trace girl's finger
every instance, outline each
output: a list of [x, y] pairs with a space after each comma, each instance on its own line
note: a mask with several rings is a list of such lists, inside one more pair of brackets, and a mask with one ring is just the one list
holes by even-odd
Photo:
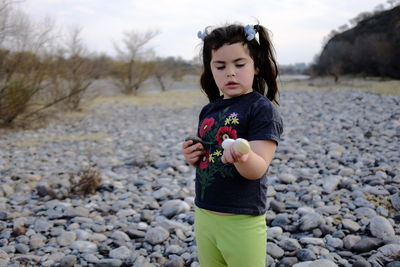
[[183, 142], [182, 147], [184, 149], [188, 148], [193, 142], [192, 140], [187, 140], [189, 141]]

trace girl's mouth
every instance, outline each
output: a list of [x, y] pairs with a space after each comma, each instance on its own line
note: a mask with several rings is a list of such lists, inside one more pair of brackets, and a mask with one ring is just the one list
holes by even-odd
[[227, 84], [226, 82], [226, 87], [231, 88], [235, 88], [240, 85], [239, 84], [239, 83], [231, 81], [230, 80]]

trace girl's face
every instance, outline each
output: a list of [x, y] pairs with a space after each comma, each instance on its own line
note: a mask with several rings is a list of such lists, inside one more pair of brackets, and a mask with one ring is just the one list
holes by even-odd
[[235, 43], [233, 44], [224, 44], [221, 48], [212, 51], [211, 68], [212, 74], [217, 86], [223, 94], [225, 99], [236, 97], [253, 91], [252, 87], [254, 76], [259, 71], [255, 69], [254, 62], [250, 56], [248, 48], [241, 43]]

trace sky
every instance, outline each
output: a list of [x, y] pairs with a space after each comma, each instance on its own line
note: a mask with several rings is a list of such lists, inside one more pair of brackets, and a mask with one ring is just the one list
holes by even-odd
[[229, 23], [254, 24], [258, 22], [270, 30], [278, 63], [284, 65], [299, 63], [311, 63], [316, 55], [321, 52], [323, 40], [331, 31], [345, 24], [350, 24], [349, 20], [366, 11], [373, 11], [377, 5], [387, 3], [383, 0], [257, 0], [251, 1], [235, 0], [95, 0], [25, 0], [19, 5], [33, 20], [41, 20], [47, 16], [54, 19], [57, 26], [62, 28], [77, 27], [82, 28], [82, 37], [90, 50], [99, 53], [105, 53], [112, 56], [116, 55], [114, 43], [121, 44], [125, 32], [131, 31], [142, 32], [158, 29], [159, 33], [148, 45], [154, 49], [157, 56], [164, 57], [172, 56], [190, 60], [199, 54], [201, 46], [201, 40], [197, 38], [197, 32], [208, 26], [219, 26]]

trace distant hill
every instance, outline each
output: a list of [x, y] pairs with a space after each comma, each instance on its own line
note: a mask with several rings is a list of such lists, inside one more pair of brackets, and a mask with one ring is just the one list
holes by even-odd
[[311, 68], [312, 73], [319, 75], [333, 75], [337, 78], [343, 74], [357, 74], [371, 76], [392, 77], [390, 78], [400, 79], [400, 5], [392, 9], [380, 12], [359, 22], [355, 27], [335, 35], [327, 42], [315, 64]]

